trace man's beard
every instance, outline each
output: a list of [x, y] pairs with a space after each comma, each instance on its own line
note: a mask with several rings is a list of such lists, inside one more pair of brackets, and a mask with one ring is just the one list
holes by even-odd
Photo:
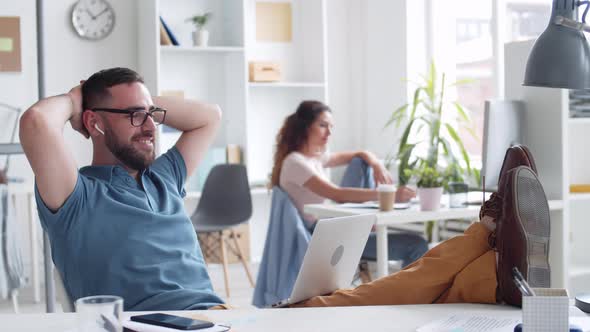
[[132, 169], [140, 171], [145, 169], [152, 164], [155, 159], [155, 150], [147, 157], [132, 146], [132, 143], [128, 144], [119, 144], [115, 137], [112, 133], [107, 132], [105, 136], [105, 142], [107, 147], [115, 157], [128, 167]]

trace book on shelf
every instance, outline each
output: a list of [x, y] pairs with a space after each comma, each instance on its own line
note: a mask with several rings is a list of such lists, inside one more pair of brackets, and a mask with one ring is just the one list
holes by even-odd
[[159, 18], [162, 25], [164, 29], [171, 41], [172, 45], [177, 46], [179, 45], [179, 43], [175, 36], [168, 26], [165, 22], [163, 18], [160, 16]]
[[168, 34], [164, 28], [162, 23], [161, 21], [159, 25], [160, 31], [160, 45], [172, 45], [172, 42]]

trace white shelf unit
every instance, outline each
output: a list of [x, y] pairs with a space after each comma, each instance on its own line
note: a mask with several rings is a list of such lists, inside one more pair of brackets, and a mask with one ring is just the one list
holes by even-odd
[[183, 52], [200, 53], [211, 53], [240, 52], [244, 52], [244, 47], [220, 46], [203, 47], [185, 46], [175, 46], [170, 45], [166, 46], [160, 46], [161, 53], [179, 53]]
[[569, 200], [574, 201], [590, 201], [590, 193], [570, 193], [569, 196]]
[[569, 121], [570, 125], [574, 126], [579, 125], [586, 125], [590, 124], [590, 118], [570, 118]]
[[247, 131], [247, 155], [250, 179], [257, 182], [266, 182], [272, 169], [274, 148], [276, 143], [276, 136], [286, 116], [295, 111], [300, 101], [312, 99], [319, 100], [327, 103], [327, 53], [325, 0], [317, 0], [279, 1], [292, 3], [292, 41], [287, 43], [265, 42], [256, 40], [256, 0], [246, 0], [246, 55], [248, 61], [277, 61], [281, 65], [282, 81], [269, 83], [248, 82], [248, 111], [246, 128], [253, 129]]
[[534, 41], [525, 41], [506, 44], [505, 55], [506, 98], [526, 101], [524, 121], [524, 143], [530, 146], [537, 163], [540, 178], [549, 199], [563, 200], [563, 210], [551, 212], [551, 227], [550, 262], [552, 270], [552, 287], [567, 287], [571, 296], [590, 291], [590, 255], [590, 242], [586, 240], [590, 230], [588, 219], [590, 213], [590, 194], [578, 193], [569, 193], [569, 185], [590, 183], [590, 173], [588, 167], [590, 156], [586, 142], [590, 136], [590, 119], [569, 117], [569, 90], [522, 86], [527, 58]]
[[[150, 92], [158, 94], [166, 90], [183, 90], [185, 97], [219, 104], [223, 112], [223, 122], [213, 147], [224, 147], [228, 144], [237, 144], [241, 146], [251, 183], [262, 183], [267, 181], [271, 170], [276, 135], [286, 116], [294, 111], [301, 101], [311, 99], [327, 102], [326, 25], [325, 0], [273, 0], [273, 2], [291, 3], [292, 12], [292, 40], [288, 42], [269, 42], [256, 40], [256, 0], [143, 0], [137, 3], [143, 15], [139, 20], [139, 71], [143, 74]], [[281, 65], [282, 78], [280, 82], [264, 83], [248, 82], [248, 61], [275, 61]], [[212, 11], [212, 19], [207, 27], [210, 33], [210, 41], [208, 47], [194, 47], [191, 40], [192, 24], [186, 21], [188, 16]], [[180, 46], [159, 46], [159, 16], [161, 16], [179, 41]], [[179, 134], [161, 130], [158, 151], [165, 152], [178, 138]]]
[[[325, 0], [266, 0], [274, 2], [290, 2], [292, 10], [292, 40], [288, 42], [265, 42], [256, 40], [256, 0], [142, 0], [137, 2], [138, 10], [142, 14], [138, 19], [138, 70], [144, 77], [147, 86], [152, 94], [159, 94], [165, 90], [183, 90], [186, 97], [219, 104], [223, 112], [222, 125], [213, 146], [224, 148], [228, 143], [241, 146], [251, 185], [267, 183], [272, 167], [275, 137], [286, 116], [294, 111], [301, 100], [316, 99], [327, 103], [327, 56]], [[262, 255], [270, 209], [270, 196], [267, 191], [253, 189], [253, 215], [250, 221], [250, 253], [252, 261], [259, 261]], [[280, 63], [283, 76], [281, 82], [265, 83], [248, 82], [248, 61], [275, 61]], [[191, 38], [192, 24], [184, 21], [191, 16], [209, 11], [213, 13], [208, 29], [210, 34], [209, 47], [193, 47]], [[160, 46], [159, 41], [159, 18], [160, 14], [179, 41], [180, 46]], [[159, 153], [164, 152], [174, 144], [179, 136], [178, 132], [168, 132], [160, 128], [157, 149]], [[188, 185], [189, 196], [198, 196], [198, 193], [191, 193]]]
[[325, 89], [325, 83], [305, 82], [271, 82], [267, 83], [263, 82], [258, 83], [256, 82], [249, 82], [249, 87], [252, 88], [318, 88]]

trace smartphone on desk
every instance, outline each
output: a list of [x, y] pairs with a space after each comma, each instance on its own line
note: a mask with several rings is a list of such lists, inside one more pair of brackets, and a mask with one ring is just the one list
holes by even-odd
[[215, 325], [211, 322], [199, 320], [183, 317], [166, 314], [158, 313], [153, 314], [149, 314], [133, 316], [130, 317], [130, 320], [136, 322], [153, 325], [171, 328], [182, 330], [195, 330], [213, 327]]

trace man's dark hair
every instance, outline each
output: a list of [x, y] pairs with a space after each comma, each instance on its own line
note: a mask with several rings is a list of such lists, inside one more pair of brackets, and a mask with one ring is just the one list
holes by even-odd
[[144, 83], [143, 78], [136, 72], [127, 68], [116, 67], [116, 68], [105, 69], [95, 73], [91, 76], [83, 83], [82, 88], [83, 103], [82, 104], [84, 110], [98, 106], [101, 101], [111, 97], [108, 88], [120, 84], [128, 83], [127, 84], [138, 82]]

